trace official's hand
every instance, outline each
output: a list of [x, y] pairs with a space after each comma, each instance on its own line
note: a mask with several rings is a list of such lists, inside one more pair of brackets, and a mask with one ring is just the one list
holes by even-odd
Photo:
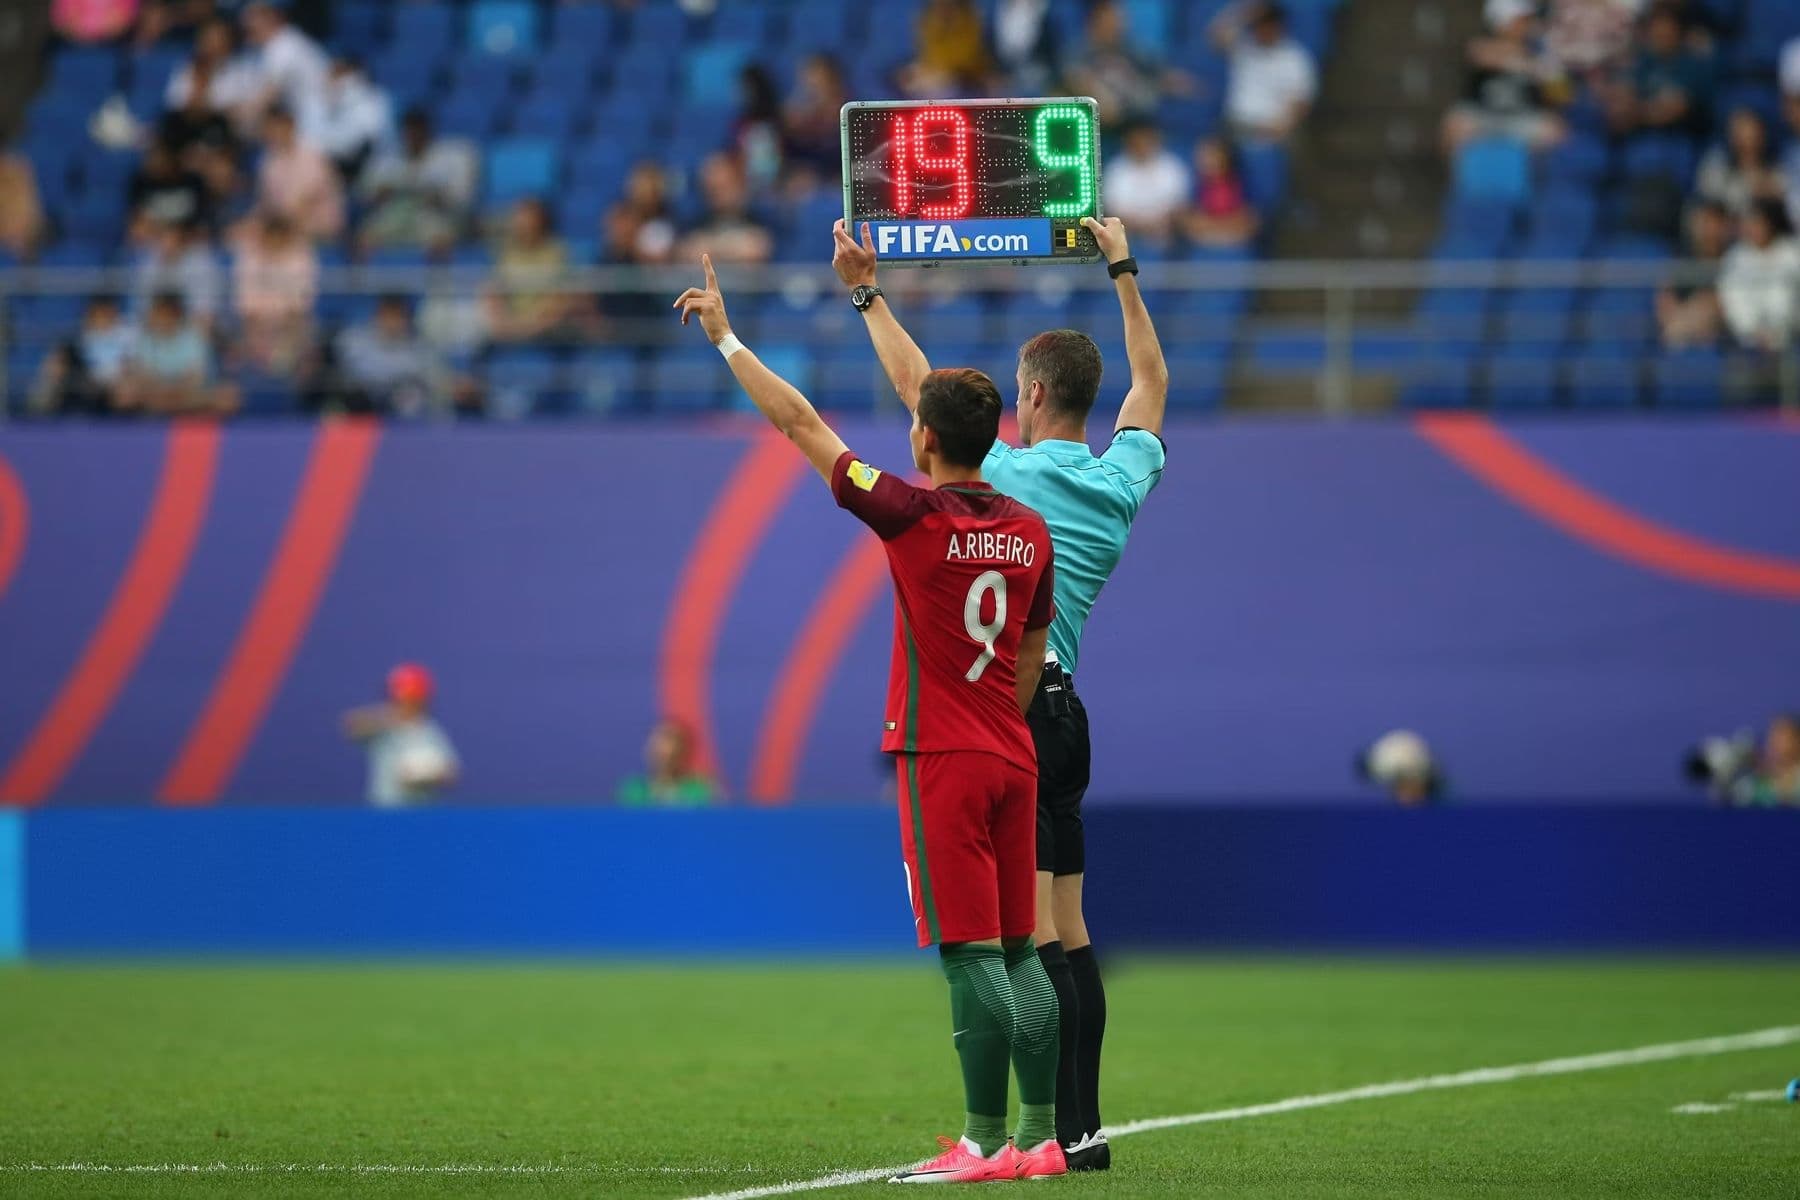
[[849, 235], [844, 219], [839, 219], [834, 225], [833, 234], [835, 246], [832, 264], [841, 282], [851, 287], [862, 285], [874, 286], [876, 282], [876, 256], [869, 223], [863, 222], [860, 229], [861, 241], [860, 245]]
[[687, 325], [691, 316], [697, 318], [710, 341], [716, 345], [731, 332], [718, 282], [709, 255], [703, 253], [701, 261], [705, 276], [705, 288], [689, 288], [677, 298], [672, 307], [680, 309], [682, 325]]
[[1082, 223], [1093, 235], [1108, 263], [1116, 263], [1130, 256], [1124, 225], [1120, 218], [1108, 217], [1102, 222], [1091, 217], [1083, 218]]

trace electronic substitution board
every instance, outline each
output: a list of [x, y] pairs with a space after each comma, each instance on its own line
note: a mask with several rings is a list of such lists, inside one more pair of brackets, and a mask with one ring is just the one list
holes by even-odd
[[1102, 255], [1081, 219], [1100, 216], [1100, 138], [1096, 104], [1090, 97], [987, 100], [907, 101], [854, 101], [843, 106], [841, 120], [845, 218], [853, 230], [868, 221], [878, 255], [884, 263], [929, 266], [975, 263], [1031, 264], [1096, 262]]

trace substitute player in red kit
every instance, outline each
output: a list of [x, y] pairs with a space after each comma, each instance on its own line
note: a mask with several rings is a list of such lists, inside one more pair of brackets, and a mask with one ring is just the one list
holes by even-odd
[[[1052, 542], [1040, 516], [982, 483], [981, 464], [997, 436], [1002, 400], [990, 378], [970, 369], [935, 370], [923, 381], [909, 436], [915, 465], [934, 486], [919, 488], [857, 459], [798, 391], [761, 363], [732, 333], [709, 257], [702, 258], [706, 287], [688, 289], [675, 302], [684, 324], [696, 317], [756, 407], [801, 450], [830, 486], [837, 503], [861, 519], [885, 544], [896, 593], [895, 637], [882, 746], [896, 757], [907, 881], [920, 946], [937, 945], [951, 990], [954, 1035], [965, 1088], [965, 1127], [960, 1140], [940, 1139], [942, 1154], [895, 1177], [897, 1182], [977, 1182], [1064, 1174], [1067, 1168], [1054, 1125], [1057, 1024], [1056, 996], [1034, 947], [1036, 768], [1032, 737], [1023, 715], [1036, 691], [1053, 611]], [[1018, 1076], [1021, 1104], [1016, 1136], [1006, 1137], [1009, 1066]]]

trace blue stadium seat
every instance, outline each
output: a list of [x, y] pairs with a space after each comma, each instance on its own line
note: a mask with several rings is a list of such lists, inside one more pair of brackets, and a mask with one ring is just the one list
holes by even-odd
[[1403, 407], [1415, 409], [1461, 409], [1471, 407], [1474, 399], [1474, 363], [1468, 359], [1433, 356], [1415, 360], [1401, 368], [1399, 402]]
[[690, 343], [677, 346], [666, 346], [649, 361], [646, 381], [652, 409], [665, 413], [692, 413], [716, 411], [723, 406], [725, 381], [730, 377], [720, 370], [716, 352], [704, 345], [695, 346]]
[[[797, 59], [818, 51], [840, 54], [853, 45], [852, 20], [857, 6], [830, 0], [800, 0], [789, 12], [787, 33], [784, 42], [790, 54]], [[896, 40], [911, 44], [910, 27], [901, 35]], [[884, 13], [881, 24], [887, 26], [889, 19]]]
[[1170, 356], [1167, 363], [1170, 389], [1167, 397], [1171, 406], [1185, 411], [1208, 412], [1217, 410], [1223, 404], [1228, 370], [1226, 361], [1216, 356], [1178, 352]]
[[484, 174], [485, 196], [489, 207], [527, 196], [548, 194], [557, 186], [560, 165], [557, 147], [549, 141], [531, 138], [497, 140], [488, 147]]
[[396, 105], [401, 108], [428, 101], [436, 90], [442, 63], [442, 52], [411, 51], [400, 42], [370, 62], [369, 69], [372, 77], [394, 97]]
[[430, 112], [435, 128], [442, 135], [484, 142], [494, 134], [507, 114], [506, 106], [491, 97], [468, 93], [453, 95]]
[[658, 5], [644, 4], [629, 12], [629, 41], [633, 52], [672, 56], [685, 41], [689, 23], [684, 13], [675, 5]]
[[833, 355], [816, 364], [813, 398], [820, 408], [828, 411], [854, 413], [872, 411], [884, 403], [898, 406], [899, 401], [872, 355], [871, 354]]
[[1512, 202], [1478, 198], [1454, 197], [1447, 205], [1443, 223], [1443, 240], [1439, 249], [1453, 251], [1462, 246], [1479, 249], [1476, 254], [1442, 253], [1440, 258], [1498, 257], [1512, 234], [1516, 217], [1516, 209]]
[[1316, 373], [1326, 362], [1326, 345], [1323, 333], [1314, 326], [1264, 329], [1254, 333], [1247, 340], [1246, 355], [1251, 366], [1258, 372], [1279, 376], [1310, 375]]
[[642, 402], [637, 351], [623, 347], [602, 347], [580, 350], [566, 366], [564, 387], [571, 412], [584, 415], [602, 415], [630, 411]]
[[526, 64], [530, 73], [534, 92], [553, 92], [564, 97], [572, 104], [580, 103], [592, 92], [595, 76], [595, 55], [587, 49], [579, 46], [555, 45]]
[[432, 59], [442, 58], [452, 49], [456, 40], [456, 12], [449, 3], [435, 3], [422, 0], [393, 6], [391, 43], [396, 53], [405, 53]]
[[366, 57], [387, 43], [390, 27], [390, 5], [377, 0], [342, 0], [332, 8], [332, 41], [339, 49]]
[[45, 91], [62, 97], [84, 101], [96, 107], [118, 87], [120, 56], [113, 47], [64, 47], [52, 57], [45, 85]]
[[38, 257], [38, 265], [50, 268], [97, 268], [109, 265], [115, 260], [118, 241], [116, 237], [89, 239], [76, 236], [66, 238], [42, 250]]
[[126, 223], [126, 197], [123, 192], [103, 189], [90, 189], [79, 194], [56, 215], [57, 221], [66, 237], [114, 245], [123, 239]]
[[1499, 331], [1501, 339], [1513, 348], [1531, 348], [1540, 353], [1556, 350], [1567, 340], [1572, 329], [1575, 298], [1573, 288], [1517, 288], [1501, 299]]
[[1506, 138], [1485, 138], [1469, 142], [1459, 152], [1454, 163], [1455, 187], [1457, 195], [1514, 204], [1524, 203], [1532, 187], [1529, 155], [1522, 143]]
[[597, 140], [570, 147], [566, 165], [567, 181], [570, 188], [589, 188], [598, 189], [610, 186], [622, 188], [626, 174], [638, 159], [633, 149], [611, 140]]
[[613, 62], [609, 83], [609, 93], [615, 97], [631, 97], [650, 109], [659, 106], [670, 91], [673, 74], [671, 56], [660, 54], [630, 54]]
[[563, 368], [555, 354], [547, 349], [531, 347], [511, 347], [493, 352], [483, 370], [488, 386], [488, 413], [502, 419], [514, 419], [547, 409], [555, 410], [559, 403], [558, 394], [563, 385]]
[[1593, 187], [1606, 177], [1610, 169], [1610, 152], [1604, 137], [1588, 134], [1578, 134], [1570, 137], [1561, 144], [1545, 152], [1541, 160], [1544, 177], [1548, 180], [1564, 180]]
[[599, 3], [559, 3], [551, 7], [551, 31], [549, 44], [554, 48], [578, 47], [593, 55], [603, 55], [607, 47], [612, 46], [617, 33], [612, 6]]
[[1651, 365], [1653, 401], [1658, 407], [1676, 409], [1717, 409], [1723, 402], [1724, 356], [1714, 348], [1696, 348], [1666, 351]]
[[516, 65], [508, 58], [469, 53], [453, 61], [449, 74], [448, 93], [451, 99], [478, 99], [491, 104], [504, 104], [513, 94], [517, 75]]
[[1567, 368], [1567, 388], [1572, 402], [1576, 408], [1636, 408], [1641, 402], [1640, 359], [1609, 354], [1583, 354], [1572, 361]]
[[715, 42], [737, 42], [759, 50], [770, 41], [770, 10], [762, 4], [742, 4], [737, 5], [722, 5], [707, 25], [705, 32], [708, 39]]
[[579, 187], [571, 185], [557, 194], [556, 207], [558, 231], [565, 238], [593, 239], [605, 213], [618, 198], [620, 189], [617, 185], [602, 185]]
[[754, 46], [737, 42], [717, 42], [693, 48], [682, 55], [683, 96], [688, 103], [706, 106], [733, 106], [739, 95], [739, 73], [754, 55]]
[[544, 138], [560, 142], [571, 140], [584, 116], [583, 106], [572, 102], [566, 95], [553, 92], [536, 92], [524, 98], [513, 111], [510, 127], [515, 135]]
[[467, 44], [471, 52], [500, 56], [529, 55], [538, 48], [539, 8], [528, 0], [477, 0], [469, 11]]
[[1556, 358], [1540, 353], [1508, 350], [1489, 358], [1486, 371], [1486, 388], [1489, 404], [1496, 409], [1538, 409], [1552, 407], [1556, 402]]
[[1654, 293], [1649, 288], [1599, 288], [1584, 297], [1582, 320], [1584, 342], [1592, 349], [1609, 348], [1620, 352], [1640, 350], [1655, 337]]
[[1287, 151], [1283, 146], [1265, 143], [1248, 143], [1240, 147], [1239, 158], [1243, 183], [1247, 199], [1267, 219], [1279, 210], [1286, 196], [1288, 175]]
[[1685, 187], [1693, 177], [1696, 157], [1692, 142], [1685, 137], [1659, 134], [1638, 134], [1627, 141], [1621, 160], [1620, 169], [1626, 179], [1661, 177], [1671, 179]]
[[1129, 29], [1133, 41], [1140, 45], [1156, 47], [1169, 46], [1173, 41], [1173, 20], [1168, 0], [1123, 0]]
[[1544, 257], [1578, 257], [1594, 236], [1599, 220], [1599, 204], [1589, 189], [1568, 181], [1556, 181], [1543, 186], [1533, 201], [1530, 223], [1532, 243], [1552, 252]]
[[139, 166], [139, 156], [130, 152], [110, 151], [92, 143], [82, 148], [75, 162], [84, 191], [98, 191], [110, 193], [124, 201], [132, 178]]

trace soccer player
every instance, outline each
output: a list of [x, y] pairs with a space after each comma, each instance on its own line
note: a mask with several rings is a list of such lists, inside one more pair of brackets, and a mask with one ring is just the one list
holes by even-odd
[[[866, 523], [885, 545], [896, 594], [896, 621], [882, 747], [896, 758], [905, 874], [920, 947], [936, 944], [951, 991], [953, 1034], [965, 1086], [965, 1126], [960, 1140], [940, 1139], [942, 1154], [896, 1177], [899, 1182], [978, 1182], [1065, 1174], [1066, 1166], [1055, 1128], [1057, 999], [1033, 942], [1036, 756], [1024, 713], [1036, 691], [1053, 614], [1052, 542], [1042, 517], [981, 481], [982, 462], [997, 435], [1003, 400], [991, 379], [971, 369], [933, 370], [920, 378], [909, 438], [915, 466], [933, 485], [919, 488], [857, 459], [799, 392], [761, 363], [732, 333], [710, 259], [702, 256], [706, 287], [687, 289], [675, 302], [685, 324], [695, 316], [756, 407], [798, 448], [828, 483], [838, 504]], [[1013, 1141], [1007, 1139], [1009, 1062], [1020, 1084], [1020, 1115]]]
[[[1168, 388], [1166, 363], [1140, 292], [1122, 221], [1084, 220], [1104, 254], [1121, 304], [1131, 379], [1109, 447], [1096, 457], [1088, 445], [1087, 420], [1098, 394], [1103, 365], [1099, 349], [1087, 335], [1068, 329], [1042, 332], [1021, 346], [1016, 371], [1021, 448], [995, 441], [982, 463], [985, 480], [1045, 515], [1056, 555], [1055, 616], [1040, 685], [1028, 713], [1038, 761], [1037, 858], [1037, 947], [1058, 996], [1061, 1044], [1057, 1096], [1057, 1129], [1072, 1170], [1107, 1169], [1112, 1161], [1099, 1110], [1099, 1071], [1106, 1012], [1104, 988], [1081, 906], [1086, 853], [1080, 806], [1090, 779], [1088, 716], [1072, 685], [1084, 622], [1124, 548], [1129, 529], [1144, 499], [1159, 481], [1166, 458], [1161, 432]], [[884, 369], [908, 409], [916, 409], [931, 368], [925, 355], [897, 321], [876, 284], [876, 257], [866, 222], [858, 245], [840, 220], [835, 229], [834, 268], [852, 292]]]

